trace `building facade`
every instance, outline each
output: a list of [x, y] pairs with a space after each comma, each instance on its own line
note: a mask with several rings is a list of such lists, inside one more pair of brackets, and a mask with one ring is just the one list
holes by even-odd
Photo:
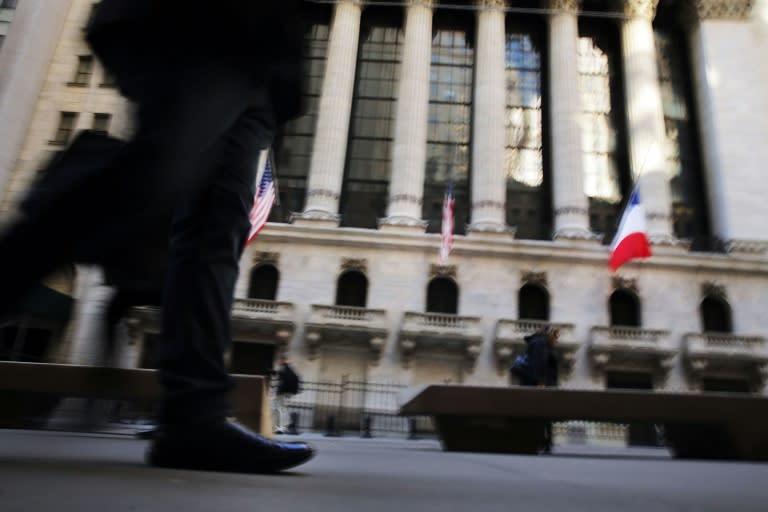
[[[341, 0], [308, 3], [307, 114], [284, 127], [272, 147], [280, 200], [269, 223], [243, 255], [233, 318], [236, 339], [228, 359], [234, 372], [257, 372], [272, 349], [286, 350], [306, 380], [379, 382], [507, 385], [510, 360], [525, 347], [522, 337], [548, 322], [561, 327], [562, 386], [580, 388], [633, 387], [662, 391], [719, 390], [768, 393], [768, 324], [763, 309], [768, 300], [768, 182], [761, 176], [768, 158], [768, 97], [763, 86], [768, 80], [768, 0], [509, 0], [384, 2]], [[77, 129], [97, 129], [124, 136], [130, 132], [128, 108], [81, 39], [93, 0], [57, 0], [54, 9], [34, 10], [37, 0], [22, 0], [0, 58], [0, 70], [12, 69], [15, 75], [0, 80], [3, 117], [0, 166], [3, 216], [11, 216], [17, 201], [52, 154], [64, 147]], [[57, 277], [61, 289], [78, 299], [67, 328], [49, 341], [39, 357], [86, 364], [96, 360], [103, 332], [97, 317], [110, 295], [97, 269], [77, 267]], [[627, 197], [637, 185], [646, 209], [654, 257], [608, 271], [608, 247]], [[157, 330], [156, 309], [139, 308], [126, 319], [118, 365], [147, 366]], [[438, 260], [443, 193], [450, 181], [456, 194], [455, 243], [447, 262]], [[43, 24], [51, 32], [31, 46], [22, 35], [26, 23]]]

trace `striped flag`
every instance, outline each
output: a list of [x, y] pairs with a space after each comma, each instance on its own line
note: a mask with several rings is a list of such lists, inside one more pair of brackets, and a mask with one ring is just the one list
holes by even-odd
[[633, 259], [646, 258], [652, 256], [651, 247], [646, 234], [646, 214], [640, 199], [638, 187], [636, 187], [632, 193], [621, 219], [619, 227], [611, 246], [610, 251], [609, 268], [613, 271], [617, 270], [621, 265]]
[[441, 241], [440, 252], [440, 260], [443, 265], [446, 262], [453, 245], [454, 233], [454, 211], [455, 207], [454, 186], [453, 180], [450, 180], [444, 198], [442, 212]]
[[250, 244], [265, 225], [276, 198], [276, 194], [271, 164], [271, 159], [267, 156], [264, 170], [255, 195], [253, 206], [249, 214], [249, 218], [251, 225], [251, 229], [246, 244]]

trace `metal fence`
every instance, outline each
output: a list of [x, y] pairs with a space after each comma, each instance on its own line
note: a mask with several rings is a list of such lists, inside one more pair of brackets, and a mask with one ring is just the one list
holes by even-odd
[[435, 431], [430, 417], [407, 418], [397, 414], [398, 406], [397, 397], [407, 386], [403, 384], [362, 382], [342, 377], [339, 382], [303, 382], [301, 392], [287, 400], [288, 409], [297, 430], [323, 432], [328, 435], [337, 435], [357, 433], [361, 435], [370, 436], [388, 435], [413, 437], [419, 435], [433, 436]]

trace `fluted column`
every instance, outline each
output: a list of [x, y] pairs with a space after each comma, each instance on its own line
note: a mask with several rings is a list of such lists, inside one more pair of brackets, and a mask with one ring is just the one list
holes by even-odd
[[473, 117], [472, 184], [472, 195], [470, 232], [496, 232], [501, 233], [509, 231], [505, 223], [506, 177], [504, 170], [506, 90], [505, 61], [505, 0], [477, 0], [478, 7], [476, 54], [475, 87]]
[[27, 129], [37, 106], [38, 98], [48, 72], [50, 61], [57, 44], [69, 10], [72, 0], [23, 0], [18, 4], [0, 55], [0, 118], [2, 122], [2, 134], [0, 138], [0, 197], [4, 190], [24, 140], [27, 134]]
[[658, 74], [655, 41], [652, 23], [659, 0], [625, 0], [625, 13], [628, 17], [622, 21], [621, 33], [629, 142], [630, 167], [634, 180], [640, 183], [641, 195], [647, 214], [648, 235], [652, 243], [676, 245], [676, 240], [672, 233], [671, 210], [671, 196], [668, 176], [665, 168], [666, 138], [663, 109]]
[[584, 190], [584, 173], [581, 122], [582, 107], [579, 88], [578, 51], [578, 20], [579, 0], [550, 0], [549, 6], [553, 11], [549, 18], [549, 61], [551, 148], [553, 172], [553, 199], [554, 219], [553, 240], [599, 240], [599, 236], [590, 231], [588, 198]]
[[405, 37], [395, 119], [395, 127], [392, 158], [392, 166], [387, 217], [381, 221], [381, 226], [385, 228], [393, 226], [424, 229], [427, 223], [422, 220], [422, 207], [427, 138], [432, 30], [433, 0], [410, 0], [406, 11]]
[[361, 0], [339, 0], [335, 7], [330, 36], [325, 74], [321, 93], [315, 137], [310, 166], [305, 212], [295, 215], [298, 220], [312, 220], [323, 221], [339, 224], [338, 208], [344, 169], [352, 102], [362, 5]]

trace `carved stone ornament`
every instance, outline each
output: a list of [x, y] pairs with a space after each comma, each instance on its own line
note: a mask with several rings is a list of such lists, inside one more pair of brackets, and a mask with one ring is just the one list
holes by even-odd
[[523, 272], [521, 280], [523, 284], [533, 284], [542, 286], [546, 288], [547, 286], [547, 277], [545, 272], [525, 271], [527, 272]]
[[452, 265], [444, 266], [446, 265], [439, 265], [433, 264], [430, 268], [430, 278], [439, 277], [449, 277], [455, 279], [457, 274], [456, 266]]
[[639, 290], [636, 279], [632, 278], [627, 278], [620, 276], [614, 276], [612, 282], [613, 288], [616, 290], [622, 289], [631, 291], [637, 294]]
[[701, 20], [719, 19], [720, 20], [745, 20], [749, 18], [755, 4], [755, 0], [693, 0], [692, 2], [695, 15]]
[[363, 273], [367, 272], [367, 259], [362, 259], [344, 258], [342, 261], [341, 268], [342, 272], [353, 271], [358, 271]]
[[579, 6], [580, 0], [549, 0], [548, 6], [551, 10], [564, 11], [570, 13], [577, 13], [579, 10]]
[[703, 297], [714, 297], [722, 299], [726, 299], [726, 294], [724, 286], [713, 282], [704, 282], [701, 288]]
[[482, 8], [501, 9], [506, 8], [506, 0], [475, 0], [478, 7]]
[[433, 7], [436, 3], [437, 5], [438, 0], [408, 0], [407, 3], [410, 6], [418, 6]]
[[638, 17], [651, 20], [655, 17], [659, 0], [624, 0], [624, 10], [625, 14], [631, 17]]
[[277, 265], [279, 258], [279, 253], [273, 252], [256, 252], [253, 257], [254, 264], [266, 264]]

